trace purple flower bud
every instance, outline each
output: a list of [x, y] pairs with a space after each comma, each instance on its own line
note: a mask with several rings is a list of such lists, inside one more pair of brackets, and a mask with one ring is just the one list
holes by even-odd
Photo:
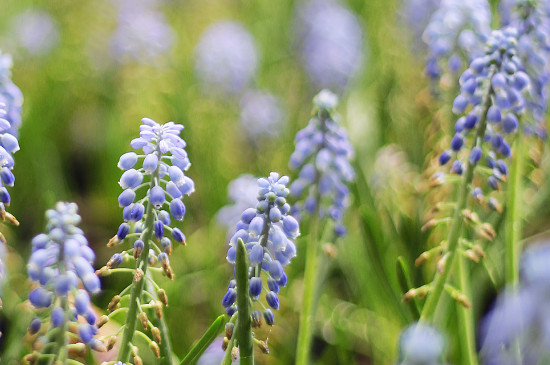
[[55, 327], [60, 327], [65, 319], [65, 314], [64, 310], [60, 307], [59, 306], [55, 306], [52, 310], [51, 316], [52, 326]]
[[453, 103], [453, 105], [452, 112], [456, 114], [462, 114], [468, 105], [468, 99], [462, 95], [460, 93], [455, 99]]
[[176, 227], [172, 229], [171, 235], [174, 240], [179, 243], [185, 245], [186, 243], [185, 235], [183, 233], [179, 228]]
[[49, 307], [52, 303], [52, 293], [47, 290], [42, 288], [43, 287], [38, 287], [34, 289], [29, 293], [29, 299], [32, 305], [36, 307], [37, 308], [44, 308]]
[[145, 158], [143, 162], [143, 168], [145, 172], [150, 173], [151, 173], [156, 170], [159, 162], [159, 157], [155, 154], [148, 154]]
[[254, 244], [251, 249], [249, 257], [251, 266], [256, 266], [258, 265], [263, 261], [264, 251], [263, 247], [259, 244]]
[[13, 186], [14, 184], [15, 178], [13, 174], [9, 168], [7, 167], [2, 167], [0, 170], [0, 178], [3, 184], [7, 186]]
[[276, 310], [279, 308], [279, 300], [277, 296], [277, 294], [272, 291], [271, 291], [267, 293], [265, 297], [267, 302], [270, 307]]
[[506, 133], [512, 133], [516, 131], [519, 125], [518, 120], [514, 114], [510, 113], [506, 114], [503, 120], [502, 125], [503, 131]]
[[271, 309], [268, 308], [263, 311], [263, 316], [265, 321], [267, 325], [272, 326], [274, 323], [274, 315]]
[[183, 195], [177, 186], [173, 181], [169, 181], [166, 185], [166, 192], [173, 198], [179, 198]]
[[500, 122], [502, 118], [500, 110], [497, 106], [493, 105], [488, 109], [487, 116], [487, 121], [491, 123], [498, 123]]
[[463, 166], [461, 161], [457, 160], [455, 160], [452, 165], [451, 168], [451, 172], [457, 174], [457, 175], [461, 175], [463, 172]]
[[128, 170], [132, 168], [137, 162], [138, 158], [136, 153], [132, 152], [128, 152], [128, 153], [123, 154], [120, 158], [117, 166], [122, 170]]
[[139, 185], [140, 185], [143, 180], [143, 176], [141, 173], [134, 169], [129, 169], [122, 174], [119, 184], [123, 189], [134, 188], [135, 188]]
[[470, 163], [474, 165], [481, 159], [482, 151], [480, 147], [476, 146], [471, 150], [469, 158]]
[[122, 223], [119, 227], [117, 233], [117, 238], [121, 241], [125, 239], [128, 234], [130, 230], [130, 228], [129, 224], [125, 223]]
[[253, 297], [257, 297], [260, 295], [262, 288], [262, 280], [258, 277], [253, 277], [250, 279], [249, 286], [249, 291], [251, 296]]
[[134, 200], [136, 195], [134, 190], [130, 189], [126, 189], [119, 195], [118, 199], [119, 205], [120, 207], [124, 207], [128, 206], [133, 203]]
[[172, 213], [173, 218], [179, 221], [183, 220], [186, 210], [184, 203], [179, 199], [173, 199], [170, 203], [169, 208], [171, 215]]
[[159, 241], [164, 235], [164, 225], [162, 221], [157, 220], [157, 221], [154, 222], [154, 235]]
[[231, 288], [230, 287], [227, 291], [227, 292], [223, 298], [222, 303], [222, 304], [224, 307], [228, 307], [232, 305], [234, 303], [237, 296], [237, 292], [235, 289]]
[[150, 191], [150, 201], [156, 209], [160, 209], [164, 203], [165, 201], [165, 195], [164, 191], [160, 186], [156, 185]]
[[136, 240], [134, 244], [134, 254], [135, 258], [136, 256], [138, 257], [140, 256], [142, 251], [144, 247], [144, 242], [141, 240]]
[[32, 335], [36, 334], [40, 329], [42, 325], [40, 318], [36, 317], [31, 321], [31, 322], [29, 326], [29, 333]]
[[267, 279], [267, 283], [269, 290], [274, 292], [278, 294], [280, 289], [278, 284], [277, 281], [270, 277], [268, 278]]
[[445, 165], [451, 158], [451, 152], [447, 150], [440, 155], [439, 160], [439, 164], [441, 165]]

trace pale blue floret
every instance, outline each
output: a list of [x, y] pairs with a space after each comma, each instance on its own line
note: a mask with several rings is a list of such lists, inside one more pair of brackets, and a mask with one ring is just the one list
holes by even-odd
[[[493, 32], [487, 41], [485, 54], [479, 56], [472, 61], [469, 68], [460, 76], [461, 93], [455, 100], [455, 106], [454, 111], [462, 114], [467, 108], [471, 108], [466, 116], [458, 119], [455, 126], [456, 133], [450, 144], [451, 150], [456, 153], [456, 158], [463, 147], [466, 139], [482, 118], [481, 111], [488, 106], [486, 117], [487, 122], [484, 140], [486, 147], [477, 147], [469, 153], [469, 163], [476, 164], [484, 154], [493, 173], [487, 180], [488, 185], [497, 191], [500, 187], [500, 181], [505, 181], [508, 170], [506, 163], [503, 159], [510, 157], [512, 152], [509, 144], [506, 140], [507, 135], [517, 130], [518, 126], [518, 120], [517, 116], [525, 111], [526, 102], [523, 96], [529, 87], [529, 79], [522, 70], [522, 63], [517, 54], [517, 41], [518, 33], [515, 28], [508, 28]], [[461, 174], [463, 170], [463, 162], [455, 158], [450, 169], [452, 173]], [[449, 151], [445, 151], [439, 158], [440, 164], [445, 164], [453, 159]], [[481, 103], [486, 99], [490, 102], [486, 107]], [[499, 162], [495, 163], [498, 156], [502, 157]], [[462, 100], [467, 100], [466, 104], [462, 105]], [[487, 93], [491, 94], [486, 98]]]
[[[270, 290], [265, 297], [267, 303], [274, 309], [278, 309], [278, 301], [277, 294], [279, 286], [286, 286], [286, 276], [284, 272], [284, 268], [296, 254], [296, 248], [294, 240], [300, 234], [298, 222], [288, 214], [289, 209], [282, 209], [283, 206], [287, 205], [286, 201], [289, 191], [286, 187], [290, 179], [286, 176], [281, 177], [276, 173], [271, 173], [268, 178], [261, 178], [257, 180], [258, 192], [256, 209], [248, 208], [242, 212], [241, 219], [236, 225], [240, 227], [229, 241], [229, 247], [227, 257], [228, 263], [235, 264], [236, 246], [240, 238], [245, 244], [249, 257], [250, 271], [253, 275], [250, 281], [249, 290], [254, 301], [258, 300], [263, 288], [261, 276], [261, 272], [265, 273], [268, 279], [273, 283], [269, 285]], [[234, 313], [235, 309], [233, 305], [236, 296], [235, 283], [232, 279], [222, 302], [228, 314]]]
[[[333, 114], [338, 102], [336, 95], [327, 90], [323, 90], [315, 98], [316, 114], [310, 121], [306, 127], [298, 132], [295, 140], [296, 148], [290, 158], [289, 166], [293, 169], [300, 169], [299, 176], [290, 186], [291, 193], [294, 197], [301, 198], [303, 201], [295, 205], [297, 215], [303, 211], [311, 214], [317, 211], [320, 217], [327, 217], [335, 221], [335, 232], [338, 236], [345, 232], [342, 223], [343, 214], [349, 203], [349, 191], [346, 185], [354, 179], [355, 173], [349, 161], [353, 158], [353, 149], [346, 132], [338, 122], [338, 116], [334, 117]], [[289, 230], [290, 221], [285, 221], [284, 226]], [[282, 209], [288, 209], [284, 205]]]
[[[46, 308], [54, 304], [51, 314], [52, 325], [57, 328], [66, 319], [76, 323], [78, 319], [67, 315], [60, 307], [61, 303], [69, 298], [72, 292], [74, 302], [69, 306], [90, 323], [89, 330], [95, 334], [97, 328], [93, 326], [96, 316], [90, 302], [89, 293], [96, 294], [100, 291], [100, 282], [92, 265], [95, 256], [82, 232], [77, 226], [80, 222], [80, 217], [77, 213], [76, 204], [59, 202], [54, 209], [50, 209], [46, 213], [48, 233], [35, 236], [32, 241], [33, 251], [29, 259], [27, 268], [30, 279], [40, 284], [29, 293], [29, 301], [37, 308]], [[86, 336], [80, 339], [89, 344], [93, 339]], [[80, 281], [85, 289], [78, 289]]]
[[[161, 125], [149, 118], [143, 118], [140, 128], [140, 137], [131, 141], [132, 148], [143, 150], [143, 155], [139, 155], [134, 152], [129, 152], [122, 155], [119, 162], [119, 166], [122, 170], [126, 170], [122, 175], [119, 183], [124, 190], [118, 197], [119, 204], [123, 209], [123, 218], [126, 223], [122, 223], [116, 235], [110, 242], [117, 243], [124, 241], [129, 233], [143, 233], [143, 221], [146, 208], [146, 204], [152, 204], [157, 219], [154, 224], [154, 235], [161, 243], [167, 252], [171, 254], [171, 245], [167, 244], [164, 236], [165, 226], [169, 227], [173, 240], [185, 245], [185, 237], [179, 228], [170, 228], [171, 218], [180, 221], [184, 219], [186, 208], [180, 197], [193, 193], [195, 189], [193, 180], [186, 176], [185, 171], [191, 166], [185, 149], [186, 143], [179, 135], [184, 126], [170, 122]], [[143, 242], [139, 239], [134, 245], [134, 250], [141, 252], [144, 246]], [[150, 186], [153, 181], [152, 187], [146, 191], [145, 186]]]
[[443, 356], [445, 348], [445, 339], [435, 328], [421, 323], [415, 323], [404, 330], [401, 335], [399, 343], [400, 358], [399, 365], [444, 365]]

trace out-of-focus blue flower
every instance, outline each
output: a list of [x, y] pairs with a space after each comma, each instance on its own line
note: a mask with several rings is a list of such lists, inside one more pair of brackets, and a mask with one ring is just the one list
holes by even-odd
[[461, 93], [456, 98], [453, 104], [453, 112], [457, 114], [467, 113], [458, 119], [455, 126], [455, 134], [451, 141], [450, 150], [444, 152], [440, 157], [440, 163], [445, 164], [451, 160], [450, 155], [457, 154], [451, 169], [452, 173], [461, 174], [463, 170], [463, 165], [459, 153], [465, 144], [467, 138], [474, 134], [481, 119], [486, 118], [487, 122], [482, 146], [471, 151], [464, 159], [469, 159], [471, 164], [477, 164], [483, 154], [487, 165], [493, 172], [487, 181], [489, 186], [493, 189], [499, 189], [501, 181], [505, 181], [508, 171], [505, 159], [509, 158], [512, 152], [509, 144], [506, 140], [508, 135], [518, 130], [518, 115], [525, 111], [525, 102], [523, 93], [528, 87], [530, 82], [528, 76], [521, 70], [522, 66], [521, 61], [516, 55], [517, 43], [517, 32], [515, 28], [506, 28], [505, 30], [493, 32], [487, 43], [485, 55], [475, 58], [460, 78]]
[[404, 330], [401, 335], [399, 344], [400, 350], [400, 359], [399, 364], [416, 365], [444, 365], [443, 356], [445, 349], [445, 339], [435, 328], [421, 323], [415, 323]]
[[228, 228], [231, 235], [235, 232], [235, 226], [240, 220], [242, 212], [246, 209], [253, 206], [257, 203], [258, 189], [257, 178], [248, 174], [243, 174], [238, 177], [229, 183], [228, 190], [228, 195], [230, 203], [219, 210], [216, 216], [216, 219], [218, 223]]
[[[88, 243], [81, 229], [77, 227], [81, 220], [75, 203], [68, 203], [58, 202], [55, 209], [51, 209], [46, 212], [48, 232], [35, 236], [32, 241], [32, 252], [27, 267], [29, 278], [38, 284], [29, 294], [30, 303], [37, 308], [51, 308], [51, 326], [56, 326], [67, 321], [78, 324], [81, 340], [92, 348], [98, 350], [105, 346], [101, 342], [93, 337], [97, 331], [95, 324], [96, 318], [95, 312], [91, 305], [89, 293], [96, 294], [100, 291], [100, 281], [92, 265], [95, 255]], [[86, 323], [79, 323], [78, 316], [82, 317]], [[85, 289], [78, 289], [80, 284]]]
[[295, 142], [296, 146], [289, 163], [291, 169], [295, 170], [300, 169], [299, 176], [290, 187], [292, 195], [296, 197], [304, 197], [303, 201], [295, 204], [295, 210], [298, 214], [303, 211], [309, 214], [316, 213], [321, 217], [332, 219], [335, 223], [335, 233], [339, 236], [345, 234], [345, 229], [341, 223], [345, 210], [349, 204], [349, 188], [345, 185], [354, 179], [355, 174], [350, 162], [353, 157], [353, 148], [349, 140], [347, 133], [338, 121], [339, 117], [334, 114], [338, 101], [337, 96], [327, 90], [322, 90], [314, 99], [315, 113], [306, 127], [297, 133]]
[[4, 111], [0, 117], [7, 121], [9, 124], [9, 128], [5, 128], [6, 126], [0, 124], [2, 131], [7, 131], [14, 136], [18, 136], [18, 130], [21, 125], [21, 119], [23, 96], [20, 90], [10, 79], [11, 75], [12, 60], [10, 55], [4, 54], [0, 50], [0, 104], [4, 104]]
[[112, 36], [111, 43], [111, 52], [114, 58], [122, 62], [130, 60], [137, 62], [145, 62], [154, 63], [159, 57], [167, 54], [172, 48], [175, 38], [175, 34], [162, 13], [147, 2], [121, 2], [118, 17], [118, 23], [115, 31]]
[[30, 55], [44, 55], [52, 51], [59, 44], [59, 28], [57, 23], [53, 17], [45, 11], [29, 9], [15, 16], [11, 22], [11, 29], [10, 33], [18, 47], [23, 47]]
[[407, 26], [412, 32], [410, 39], [413, 43], [414, 50], [422, 50], [426, 47], [425, 43], [421, 41], [422, 35], [426, 28], [432, 15], [440, 6], [441, 0], [404, 0], [401, 16]]
[[[493, 308], [481, 323], [481, 356], [485, 364], [493, 365], [532, 364], [544, 363], [550, 354], [550, 272], [548, 265], [550, 258], [550, 245], [546, 244], [528, 247], [521, 260], [521, 278], [519, 286], [516, 290], [509, 289], [500, 294]], [[517, 358], [518, 350], [521, 355], [521, 359]]]
[[502, 14], [502, 21], [504, 25], [515, 27], [518, 31], [518, 57], [522, 60], [523, 70], [529, 76], [531, 83], [526, 100], [527, 109], [532, 116], [534, 123], [525, 127], [530, 131], [542, 137], [546, 137], [546, 129], [543, 122], [546, 114], [548, 102], [548, 83], [550, 79], [550, 30], [550, 2], [546, 0], [536, 1], [527, 1], [509, 0], [498, 3]]
[[[290, 206], [286, 201], [289, 191], [286, 187], [290, 179], [286, 176], [280, 177], [278, 173], [272, 172], [268, 178], [258, 178], [258, 192], [256, 208], [248, 208], [241, 214], [241, 219], [237, 224], [237, 231], [231, 238], [229, 242], [230, 247], [227, 256], [228, 262], [235, 264], [236, 248], [239, 238], [245, 243], [249, 257], [251, 277], [250, 284], [251, 297], [253, 301], [258, 301], [263, 288], [261, 284], [261, 271], [265, 272], [268, 280], [274, 280], [277, 285], [269, 285], [265, 297], [267, 304], [274, 309], [279, 309], [279, 303], [277, 294], [273, 289], [278, 290], [278, 286], [285, 286], [287, 278], [283, 268], [296, 256], [296, 248], [294, 240], [300, 234], [298, 222], [289, 214]], [[229, 315], [236, 311], [236, 280], [231, 280], [227, 292], [221, 302]]]
[[360, 69], [364, 58], [363, 33], [361, 24], [357, 16], [337, 0], [312, 0], [298, 7], [296, 25], [298, 37], [298, 44], [304, 66], [308, 75], [316, 88], [329, 88], [334, 90], [343, 91]]
[[[171, 239], [181, 244], [185, 244], [185, 236], [180, 229], [171, 225], [171, 218], [180, 221], [184, 219], [186, 208], [182, 200], [182, 196], [192, 194], [195, 190], [194, 181], [184, 174], [191, 165], [185, 150], [186, 143], [179, 135], [184, 126], [170, 122], [161, 125], [149, 118], [143, 118], [140, 128], [140, 137], [131, 141], [131, 145], [134, 149], [143, 151], [144, 155], [138, 155], [134, 152], [129, 152], [122, 155], [117, 166], [124, 171], [118, 184], [124, 189], [118, 198], [119, 204], [123, 209], [123, 218], [125, 222], [120, 225], [116, 235], [110, 240], [109, 245], [119, 244], [130, 237], [134, 245], [132, 249], [135, 258], [139, 257], [144, 246], [143, 240], [144, 228], [154, 229], [154, 236], [161, 245], [162, 249], [156, 246], [156, 251], [171, 254], [172, 246], [169, 239], [165, 239], [165, 233], [169, 232]], [[145, 204], [153, 204], [154, 227], [145, 227]], [[115, 254], [108, 263], [108, 267], [117, 267], [121, 262]], [[166, 260], [166, 265], [162, 265], [168, 277], [172, 277], [173, 273]], [[154, 251], [150, 251], [151, 259], [156, 259]], [[152, 240], [151, 245], [157, 245]]]
[[474, 58], [483, 53], [483, 46], [490, 33], [491, 13], [487, 0], [442, 0], [439, 8], [432, 16], [423, 34], [423, 39], [428, 46], [429, 52], [426, 62], [426, 74], [433, 80], [437, 80], [447, 72], [458, 74], [464, 69], [464, 65], [468, 63]]
[[210, 25], [201, 36], [195, 50], [195, 71], [205, 90], [209, 93], [215, 94], [221, 92], [227, 94], [237, 94], [242, 92], [250, 83], [256, 72], [258, 61], [258, 52], [253, 38], [247, 30], [239, 22], [223, 20]]
[[248, 91], [242, 98], [240, 102], [241, 113], [240, 118], [243, 129], [248, 135], [252, 141], [259, 137], [266, 136], [278, 136], [282, 130], [282, 126], [285, 116], [280, 99], [274, 95], [264, 91], [255, 90], [253, 91]]

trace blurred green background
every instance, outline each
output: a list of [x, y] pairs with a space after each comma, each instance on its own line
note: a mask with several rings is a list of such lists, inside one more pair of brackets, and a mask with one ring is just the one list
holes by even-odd
[[[299, 60], [295, 39], [296, 0], [263, 1], [165, 0], [155, 5], [166, 17], [175, 34], [173, 48], [155, 62], [117, 62], [109, 58], [109, 39], [117, 24], [117, 7], [107, 0], [49, 1], [3, 0], [0, 13], [0, 48], [13, 54], [12, 80], [24, 92], [23, 123], [20, 133], [21, 150], [15, 154], [15, 183], [10, 210], [20, 221], [21, 227], [3, 229], [10, 245], [10, 286], [24, 300], [29, 289], [24, 276], [32, 236], [44, 230], [44, 211], [59, 200], [77, 201], [83, 220], [82, 227], [97, 254], [96, 267], [102, 266], [115, 251], [105, 247], [122, 220], [122, 211], [117, 205], [120, 171], [116, 165], [120, 155], [130, 150], [130, 140], [138, 136], [141, 117], [150, 117], [160, 123], [172, 121], [186, 125], [182, 133], [192, 165], [188, 174], [196, 183], [196, 192], [186, 200], [187, 214], [181, 226], [187, 237], [188, 247], [177, 247], [171, 261], [177, 279], [165, 283], [171, 305], [165, 310], [176, 355], [180, 358], [224, 308], [220, 305], [232, 270], [226, 262], [226, 230], [214, 220], [216, 212], [227, 203], [227, 184], [243, 172], [265, 177], [272, 170], [294, 177], [286, 164], [293, 150], [295, 133], [306, 125], [310, 114], [312, 97], [319, 91], [310, 83]], [[396, 360], [399, 331], [414, 319], [414, 311], [402, 304], [395, 266], [399, 255], [410, 268], [427, 243], [427, 234], [419, 232], [430, 204], [424, 199], [426, 179], [421, 174], [444, 143], [434, 123], [449, 123], [450, 110], [437, 110], [438, 101], [431, 100], [422, 71], [422, 53], [411, 51], [412, 42], [399, 17], [399, 2], [388, 0], [355, 0], [345, 3], [363, 22], [365, 55], [361, 71], [342, 95], [339, 111], [355, 147], [358, 178], [347, 219], [349, 235], [334, 244], [336, 257], [326, 261], [328, 276], [319, 299], [313, 355], [316, 362], [327, 364], [389, 364]], [[287, 117], [280, 136], [250, 143], [239, 122], [238, 100], [229, 98], [221, 100], [204, 93], [194, 74], [194, 49], [203, 31], [213, 22], [224, 19], [240, 21], [255, 39], [260, 54], [259, 69], [254, 80], [255, 86], [272, 92], [281, 97]], [[268, 334], [271, 355], [257, 355], [258, 363], [283, 364], [293, 363], [302, 286], [303, 258], [299, 252], [304, 242], [298, 240], [298, 255], [288, 267], [289, 285], [281, 293], [281, 309], [276, 315], [277, 324]], [[29, 8], [49, 12], [59, 27], [59, 41], [48, 54], [33, 55], [11, 43], [13, 17]], [[93, 300], [100, 309], [125, 285], [120, 277], [103, 279], [104, 292]], [[21, 338], [21, 329], [7, 319], [20, 306], [6, 299], [5, 316], [7, 338]], [[415, 286], [425, 283], [423, 270], [415, 269], [412, 276]], [[27, 343], [20, 343], [21, 354], [28, 350]], [[534, 226], [542, 227], [543, 215]]]

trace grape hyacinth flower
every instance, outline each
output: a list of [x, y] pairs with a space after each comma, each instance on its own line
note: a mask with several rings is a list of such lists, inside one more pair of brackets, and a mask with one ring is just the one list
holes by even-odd
[[339, 1], [335, 0], [312, 0], [297, 8], [296, 26], [298, 37], [298, 44], [304, 68], [316, 88], [329, 88], [340, 92], [345, 90], [352, 79], [359, 71], [364, 58], [363, 39], [363, 29], [357, 16]]
[[[261, 294], [265, 291], [264, 300], [270, 308], [264, 309], [262, 313], [258, 310], [252, 311], [253, 326], [260, 326], [263, 320], [269, 325], [273, 325], [274, 319], [273, 310], [279, 310], [279, 302], [278, 295], [280, 288], [286, 286], [287, 280], [284, 268], [296, 254], [295, 238], [300, 235], [298, 222], [289, 214], [290, 206], [286, 201], [289, 191], [286, 187], [290, 179], [286, 176], [280, 177], [278, 173], [272, 172], [268, 178], [262, 178], [258, 179], [259, 190], [256, 207], [245, 209], [237, 226], [237, 232], [230, 238], [227, 259], [230, 264], [235, 264], [238, 240], [244, 242], [249, 261], [248, 273], [250, 278], [248, 292], [253, 303], [259, 303]], [[227, 314], [231, 316], [239, 310], [236, 302], [238, 289], [236, 280], [231, 280], [222, 302]], [[261, 303], [261, 308], [265, 308], [265, 304]], [[262, 279], [262, 271], [266, 277]]]
[[495, 306], [484, 319], [481, 324], [481, 356], [485, 364], [492, 365], [533, 364], [544, 363], [550, 354], [549, 346], [550, 340], [550, 330], [548, 312], [550, 301], [550, 272], [548, 264], [550, 257], [550, 246], [547, 242], [542, 244], [528, 247], [522, 256], [520, 285], [516, 289], [510, 288], [499, 294]]
[[248, 31], [238, 22], [223, 20], [210, 25], [203, 33], [195, 50], [195, 72], [205, 90], [209, 93], [220, 92], [231, 95], [242, 93], [249, 84], [254, 76], [258, 65], [258, 53], [254, 39]]
[[[6, 119], [8, 115], [5, 104], [0, 101], [0, 183], [0, 219], [5, 222], [7, 217], [9, 222], [18, 225], [17, 220], [12, 215], [5, 211], [5, 207], [10, 205], [11, 198], [7, 188], [14, 185], [15, 178], [12, 172], [14, 165], [14, 161], [12, 154], [19, 150], [19, 146], [18, 139], [13, 135], [9, 133], [11, 129], [9, 121]], [[3, 236], [0, 237], [3, 241]]]
[[243, 174], [238, 177], [229, 183], [228, 190], [228, 196], [231, 203], [221, 208], [216, 215], [216, 219], [219, 224], [227, 228], [231, 237], [235, 232], [235, 226], [240, 220], [242, 212], [249, 207], [253, 206], [257, 203], [258, 189], [257, 178], [248, 174]]
[[426, 49], [426, 44], [421, 41], [422, 35], [426, 28], [432, 15], [440, 6], [441, 0], [407, 0], [403, 2], [403, 7], [400, 13], [400, 17], [412, 33], [411, 40], [413, 44], [413, 49], [414, 51]]
[[47, 12], [39, 10], [33, 10], [29, 9], [15, 16], [12, 20], [10, 33], [17, 46], [22, 48], [27, 51], [30, 55], [37, 56], [45, 55], [52, 51], [59, 43], [59, 28], [57, 23], [53, 17]]
[[2, 131], [6, 131], [14, 136], [18, 136], [18, 130], [21, 125], [21, 120], [23, 96], [19, 88], [10, 80], [11, 74], [12, 60], [10, 55], [4, 54], [0, 50], [0, 104], [4, 104], [5, 112], [1, 117], [10, 124], [8, 125], [2, 125]]
[[274, 95], [264, 91], [255, 90], [246, 92], [240, 101], [240, 106], [241, 110], [240, 119], [243, 129], [247, 134], [251, 141], [256, 141], [259, 137], [266, 136], [275, 136], [279, 135], [282, 129], [282, 125], [284, 120], [284, 112], [282, 108], [281, 101]]
[[487, 0], [442, 0], [439, 8], [432, 16], [423, 34], [423, 40], [428, 46], [429, 51], [426, 61], [425, 73], [433, 81], [438, 81], [446, 73], [457, 74], [463, 70], [464, 65], [483, 52], [483, 45], [490, 33], [491, 13]]
[[399, 364], [416, 365], [444, 365], [443, 356], [445, 348], [445, 339], [437, 330], [430, 326], [420, 323], [415, 323], [404, 330], [401, 335], [399, 343], [400, 353], [400, 359]]
[[[143, 317], [144, 329], [148, 328], [147, 315], [143, 308], [154, 309], [156, 317], [163, 318], [160, 303], [167, 305], [166, 293], [159, 288], [156, 293], [149, 293], [150, 288], [144, 288], [144, 277], [149, 277], [148, 266], [160, 265], [164, 274], [170, 279], [174, 279], [174, 273], [170, 265], [169, 258], [173, 249], [173, 242], [186, 245], [185, 236], [181, 230], [172, 224], [172, 220], [183, 221], [186, 209], [182, 200], [183, 196], [192, 194], [195, 190], [194, 183], [185, 173], [191, 165], [185, 150], [186, 143], [179, 135], [184, 126], [170, 122], [162, 125], [148, 118], [143, 118], [140, 128], [140, 137], [132, 140], [131, 145], [134, 149], [142, 150], [143, 154], [139, 155], [134, 152], [125, 153], [120, 158], [118, 166], [123, 172], [119, 184], [123, 190], [118, 199], [119, 204], [123, 209], [124, 222], [120, 225], [116, 234], [109, 242], [108, 246], [127, 245], [122, 252], [114, 254], [103, 268], [98, 272], [103, 276], [119, 271], [124, 272], [128, 269], [117, 269], [122, 263], [135, 260], [134, 281], [119, 295], [115, 295], [110, 306], [110, 313], [118, 307], [125, 292], [131, 290], [119, 359], [128, 362], [138, 314]], [[150, 326], [153, 339], [149, 344], [155, 356], [161, 357], [159, 346], [161, 342], [163, 356], [171, 352], [167, 338], [159, 339], [166, 334], [159, 334], [158, 327]], [[161, 300], [150, 300], [157, 297]]]
[[550, 80], [550, 66], [548, 60], [550, 56], [550, 3], [546, 1], [531, 1], [509, 0], [499, 2], [500, 11], [503, 15], [502, 19], [503, 25], [515, 27], [518, 31], [518, 57], [522, 60], [522, 70], [530, 77], [531, 84], [526, 97], [526, 108], [533, 120], [525, 129], [542, 137], [546, 137], [546, 131], [544, 120], [548, 105], [548, 84]]
[[317, 214], [321, 217], [333, 220], [335, 224], [334, 231], [337, 236], [341, 236], [346, 232], [342, 223], [343, 215], [349, 203], [349, 188], [345, 185], [354, 179], [355, 174], [350, 162], [353, 157], [354, 152], [346, 132], [339, 122], [339, 116], [334, 114], [338, 101], [337, 96], [327, 90], [322, 90], [314, 99], [314, 114], [306, 127], [297, 133], [295, 142], [296, 148], [290, 158], [289, 167], [294, 170], [300, 169], [299, 176], [289, 187], [293, 197], [304, 197], [304, 201], [296, 204], [294, 208], [298, 213]]
[[[51, 209], [46, 212], [48, 232], [35, 236], [32, 241], [32, 253], [28, 261], [27, 269], [30, 280], [37, 284], [29, 294], [29, 301], [38, 311], [38, 315], [30, 324], [29, 331], [33, 334], [38, 332], [51, 333], [44, 336], [45, 342], [56, 342], [57, 347], [52, 354], [57, 354], [55, 359], [63, 363], [67, 358], [67, 347], [69, 343], [69, 333], [73, 327], [77, 332], [80, 341], [88, 345], [92, 350], [105, 351], [106, 347], [102, 342], [94, 337], [97, 332], [96, 320], [97, 316], [90, 302], [90, 294], [96, 294], [100, 292], [100, 281], [92, 265], [95, 255], [88, 243], [81, 229], [77, 227], [81, 220], [75, 203], [57, 202], [55, 209]], [[35, 352], [27, 356], [33, 359], [39, 359], [42, 353]]]
[[[508, 170], [506, 160], [511, 156], [510, 139], [518, 129], [518, 116], [525, 111], [525, 100], [523, 94], [529, 86], [529, 77], [521, 69], [521, 62], [517, 55], [517, 31], [513, 28], [508, 28], [502, 31], [494, 31], [491, 37], [488, 41], [485, 55], [475, 58], [468, 69], [460, 77], [461, 92], [453, 102], [453, 112], [457, 114], [467, 114], [458, 119], [455, 125], [455, 134], [450, 143], [450, 149], [444, 152], [439, 159], [440, 164], [444, 165], [452, 161], [451, 172], [459, 175], [463, 173], [464, 160], [468, 160], [469, 165], [474, 166], [484, 160], [492, 172], [487, 179], [487, 183], [492, 190], [499, 190], [501, 183], [506, 181]], [[465, 155], [461, 153], [468, 139], [474, 132], [476, 145]]]
[[155, 63], [160, 57], [169, 53], [174, 43], [175, 35], [163, 14], [152, 6], [146, 3], [122, 2], [118, 14], [118, 20], [117, 27], [112, 36], [110, 47], [112, 56], [120, 62], [125, 62], [129, 61]]

